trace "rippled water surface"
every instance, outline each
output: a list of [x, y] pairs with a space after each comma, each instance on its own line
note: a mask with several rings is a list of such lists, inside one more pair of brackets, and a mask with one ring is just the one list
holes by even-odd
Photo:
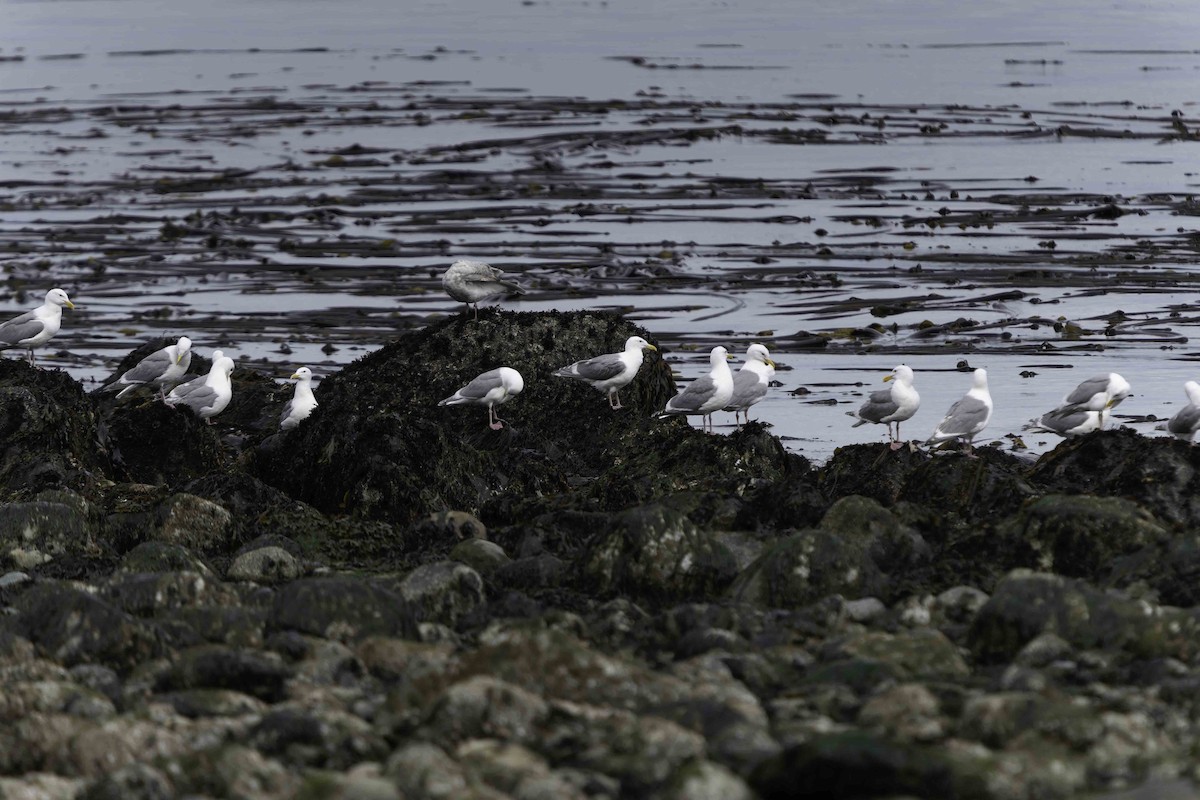
[[482, 258], [518, 275], [530, 294], [503, 304], [516, 310], [618, 308], [653, 332], [684, 379], [702, 373], [710, 346], [767, 343], [781, 365], [777, 388], [755, 411], [798, 452], [822, 460], [839, 444], [881, 439], [882, 427], [851, 428], [846, 416], [897, 362], [914, 366], [924, 405], [903, 433], [924, 437], [969, 382], [957, 363], [988, 367], [997, 408], [987, 439], [1040, 452], [1054, 437], [1006, 438], [1093, 372], [1120, 371], [1135, 385], [1121, 420], [1147, 433], [1183, 399], [1182, 382], [1195, 376], [1197, 214], [1199, 17], [1184, 3], [1042, 4], [715, 2], [462, 2], [399, 4], [382, 0], [248, 0], [191, 4], [120, 0], [0, 1], [0, 261], [4, 269], [0, 314], [32, 307], [49, 285], [64, 285], [80, 303], [44, 361], [88, 380], [104, 377], [116, 359], [149, 336], [188, 333], [201, 351], [220, 345], [246, 365], [285, 376], [300, 362], [325, 373], [455, 308], [439, 289], [438, 275], [456, 257]]

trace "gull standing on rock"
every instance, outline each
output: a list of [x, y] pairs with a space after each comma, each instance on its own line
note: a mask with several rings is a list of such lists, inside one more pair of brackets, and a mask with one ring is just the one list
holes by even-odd
[[1200, 427], [1200, 384], [1195, 381], [1187, 381], [1184, 387], [1189, 402], [1158, 429], [1165, 429], [1179, 439], [1192, 443], [1194, 435]]
[[292, 399], [285, 406], [280, 417], [280, 429], [285, 430], [290, 430], [295, 428], [312, 413], [318, 404], [312, 388], [312, 382], [313, 374], [309, 368], [301, 367], [290, 377], [297, 381]]
[[1074, 407], [1060, 407], [1048, 412], [1023, 426], [1023, 430], [1051, 433], [1067, 438], [1082, 435], [1102, 428], [1107, 414], [1106, 409], [1096, 410]]
[[555, 376], [581, 380], [607, 395], [610, 406], [613, 410], [622, 409], [618, 391], [633, 381], [643, 363], [645, 350], [657, 351], [656, 347], [640, 336], [631, 336], [626, 340], [623, 352], [603, 355], [573, 363], [554, 372]]
[[[895, 367], [882, 381], [894, 383], [889, 389], [872, 392], [857, 412], [846, 413], [859, 419], [852, 427], [856, 427], [870, 423], [886, 423], [891, 444], [891, 449], [896, 450], [903, 446], [899, 434], [900, 423], [911, 418], [920, 407], [920, 397], [914, 386], [914, 371], [904, 364]], [[892, 430], [892, 422], [896, 425], [894, 436]]]
[[191, 362], [191, 341], [187, 336], [181, 336], [176, 343], [163, 348], [145, 357], [106, 388], [106, 392], [120, 389], [117, 399], [141, 386], [148, 385], [158, 388], [159, 399], [165, 399], [167, 387], [173, 387], [186, 374]]
[[43, 345], [59, 332], [61, 325], [63, 307], [74, 309], [74, 305], [62, 288], [55, 288], [46, 293], [44, 304], [35, 309], [22, 314], [0, 325], [0, 350], [20, 347], [28, 349], [28, 363], [34, 365], [34, 349]]
[[775, 363], [770, 357], [769, 350], [763, 345], [755, 343], [749, 346], [746, 353], [746, 361], [734, 376], [733, 396], [723, 410], [735, 412], [735, 424], [740, 425], [738, 418], [739, 413], [745, 413], [747, 425], [750, 421], [748, 414], [749, 408], [764, 398], [775, 373]]
[[730, 401], [733, 395], [734, 385], [733, 376], [728, 364], [729, 355], [725, 347], [717, 346], [710, 351], [710, 372], [692, 382], [679, 394], [669, 401], [659, 417], [681, 414], [686, 415], [703, 415], [705, 429], [711, 432], [713, 428], [711, 416], [713, 412], [724, 408]]
[[524, 290], [514, 282], [503, 278], [504, 272], [484, 262], [468, 260], [460, 260], [453, 263], [444, 274], [442, 280], [444, 290], [454, 300], [468, 304], [474, 308], [474, 318], [478, 320], [478, 302], [495, 296], [510, 293], [525, 294]]
[[1065, 437], [1073, 437], [1103, 428], [1113, 408], [1122, 402], [1130, 393], [1132, 386], [1118, 373], [1104, 373], [1092, 377], [1082, 382], [1073, 390], [1065, 396], [1059, 406], [1023, 426], [1023, 430], [1053, 433]]
[[452, 395], [439, 402], [438, 406], [466, 404], [475, 405], [487, 405], [489, 414], [489, 427], [495, 430], [502, 430], [504, 421], [495, 414], [495, 406], [502, 404], [519, 394], [524, 388], [523, 378], [518, 371], [509, 367], [502, 367], [482, 373]]
[[[212, 366], [207, 376], [199, 377], [176, 387], [168, 394], [165, 400], [166, 404], [173, 408], [177, 404], [182, 404], [192, 409], [198, 416], [209, 424], [213, 424], [211, 418], [220, 413], [228, 406], [232, 397], [232, 389], [230, 377], [234, 368], [233, 360], [222, 355], [213, 359]], [[214, 351], [214, 357], [221, 351]]]
[[964, 442], [964, 451], [971, 454], [973, 438], [988, 425], [993, 411], [993, 403], [988, 389], [987, 372], [983, 369], [974, 369], [972, 388], [960, 399], [953, 404], [925, 444], [936, 444], [957, 439]]

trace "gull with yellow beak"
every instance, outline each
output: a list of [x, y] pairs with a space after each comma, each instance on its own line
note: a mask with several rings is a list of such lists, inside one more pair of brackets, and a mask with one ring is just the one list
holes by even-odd
[[554, 372], [554, 376], [578, 379], [607, 395], [610, 406], [613, 410], [623, 408], [619, 396], [619, 390], [632, 382], [643, 364], [645, 350], [657, 351], [656, 347], [640, 336], [631, 336], [626, 340], [624, 350], [619, 353], [611, 353], [576, 362]]
[[318, 404], [312, 388], [313, 372], [307, 367], [302, 367], [290, 376], [297, 381], [295, 387], [293, 399], [286, 404], [282, 412], [280, 420], [280, 429], [285, 430], [290, 430], [295, 428], [312, 413]]
[[733, 395], [734, 385], [733, 376], [727, 362], [730, 357], [725, 347], [717, 346], [710, 351], [710, 372], [694, 380], [668, 402], [663, 411], [658, 414], [660, 418], [673, 415], [702, 415], [705, 430], [712, 432], [713, 428], [711, 416], [713, 412], [724, 408], [730, 401]]
[[62, 288], [54, 288], [47, 293], [44, 304], [33, 310], [20, 315], [0, 325], [0, 350], [20, 347], [28, 350], [28, 360], [31, 366], [34, 362], [34, 349], [43, 345], [60, 331], [63, 307], [76, 308]]
[[175, 344], [169, 345], [145, 357], [133, 367], [122, 374], [117, 380], [105, 387], [106, 392], [120, 390], [117, 399], [141, 386], [150, 386], [157, 387], [160, 399], [165, 399], [166, 391], [179, 383], [189, 369], [191, 361], [191, 339], [182, 335]]
[[723, 410], [735, 412], [735, 422], [740, 428], [739, 414], [745, 414], [747, 425], [749, 422], [748, 409], [764, 398], [775, 373], [775, 363], [770, 357], [769, 350], [762, 344], [754, 343], [749, 346], [746, 353], [746, 361], [735, 375], [733, 395]]
[[[892, 450], [896, 450], [902, 447], [899, 436], [900, 423], [914, 416], [920, 405], [920, 397], [913, 384], [914, 374], [911, 368], [903, 364], [895, 367], [882, 381], [894, 383], [889, 389], [872, 392], [857, 412], [846, 412], [851, 416], [857, 417], [854, 427], [870, 423], [887, 425]], [[891, 429], [895, 422], [895, 434]]]

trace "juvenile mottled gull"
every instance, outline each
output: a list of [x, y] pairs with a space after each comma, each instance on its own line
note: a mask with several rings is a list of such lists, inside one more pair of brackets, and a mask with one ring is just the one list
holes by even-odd
[[1165, 429], [1181, 440], [1192, 442], [1195, 433], [1200, 427], [1200, 384], [1195, 381], [1187, 381], [1184, 386], [1188, 399], [1188, 404], [1182, 408], [1165, 423]]
[[232, 397], [232, 387], [230, 381], [230, 376], [234, 368], [234, 362], [228, 357], [221, 356], [214, 359], [210, 371], [207, 376], [197, 378], [175, 387], [167, 396], [165, 402], [172, 407], [178, 404], [182, 404], [190, 408], [209, 424], [213, 424], [211, 418], [226, 409]]
[[937, 444], [957, 439], [964, 442], [966, 452], [970, 453], [974, 437], [988, 425], [992, 414], [993, 404], [988, 388], [987, 374], [985, 369], [974, 369], [972, 388], [960, 399], [953, 404], [925, 444]]
[[1118, 373], [1104, 373], [1090, 378], [1080, 383], [1074, 390], [1064, 397], [1058, 409], [1068, 409], [1098, 411], [1107, 409], [1111, 410], [1128, 396], [1131, 390], [1130, 384]]
[[[911, 418], [919, 408], [920, 397], [913, 384], [914, 374], [912, 369], [903, 364], [895, 367], [890, 374], [883, 378], [884, 382], [892, 381], [893, 385], [889, 389], [872, 392], [857, 412], [846, 412], [851, 416], [857, 417], [854, 427], [870, 423], [886, 423], [892, 449], [896, 450], [903, 446], [900, 441], [899, 434], [900, 423]], [[892, 422], [896, 425], [894, 436], [892, 430]]]
[[484, 262], [467, 260], [460, 260], [453, 263], [444, 274], [442, 280], [444, 290], [454, 300], [468, 304], [474, 308], [475, 319], [478, 319], [478, 302], [494, 296], [511, 293], [524, 294], [524, 290], [514, 282], [503, 278], [504, 272]]
[[106, 388], [107, 392], [120, 389], [117, 399], [141, 386], [157, 387], [160, 399], [164, 399], [168, 387], [173, 387], [186, 374], [191, 362], [191, 340], [183, 335], [176, 343], [163, 348], [145, 357]]
[[312, 388], [312, 382], [313, 374], [309, 368], [301, 367], [290, 377], [297, 380], [293, 397], [285, 406], [280, 417], [280, 429], [285, 430], [290, 430], [295, 428], [312, 413], [318, 404]]
[[637, 374], [644, 362], [644, 350], [658, 350], [641, 336], [631, 336], [626, 340], [623, 352], [607, 354], [579, 361], [557, 370], [553, 375], [581, 380], [607, 395], [610, 406], [614, 410], [622, 408], [619, 396], [619, 390], [629, 384]]
[[682, 414], [687, 415], [703, 415], [705, 427], [709, 432], [713, 430], [711, 416], [712, 412], [724, 408], [732, 398], [734, 383], [732, 373], [728, 365], [729, 356], [725, 347], [717, 346], [710, 351], [710, 372], [688, 384], [682, 392], [670, 400], [659, 416]]
[[1023, 430], [1027, 430], [1053, 433], [1068, 438], [1081, 435], [1102, 428], [1107, 416], [1107, 409], [1093, 410], [1075, 407], [1060, 407], [1044, 414], [1040, 417], [1023, 426]]
[[22, 314], [0, 325], [0, 350], [20, 347], [28, 350], [28, 360], [31, 366], [34, 362], [34, 349], [43, 345], [58, 333], [61, 327], [62, 311], [64, 306], [73, 310], [75, 306], [62, 288], [55, 288], [46, 293], [44, 304], [35, 309]]
[[769, 384], [775, 373], [775, 363], [770, 357], [769, 350], [763, 345], [755, 343], [749, 346], [746, 353], [746, 360], [734, 376], [733, 395], [723, 410], [735, 412], [735, 424], [740, 424], [738, 417], [739, 413], [745, 413], [747, 425], [749, 421], [748, 411], [750, 407], [762, 400], [768, 391]]
[[466, 404], [487, 405], [489, 414], [489, 427], [495, 430], [502, 430], [504, 421], [495, 414], [495, 406], [502, 404], [521, 392], [524, 386], [522, 377], [517, 370], [507, 367], [501, 367], [483, 373], [452, 395], [439, 402], [438, 406]]

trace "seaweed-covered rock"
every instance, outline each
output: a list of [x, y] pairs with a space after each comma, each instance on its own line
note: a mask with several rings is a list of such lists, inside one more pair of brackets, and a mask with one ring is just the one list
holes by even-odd
[[204, 645], [184, 650], [170, 669], [159, 677], [157, 688], [161, 691], [201, 688], [234, 689], [270, 702], [277, 702], [283, 698], [284, 684], [293, 672], [276, 654], [216, 645]]
[[155, 400], [121, 403], [112, 408], [105, 421], [106, 442], [117, 477], [131, 482], [175, 487], [220, 468], [227, 458], [215, 427], [206, 424], [194, 415], [181, 408], [173, 409]]
[[96, 547], [93, 529], [86, 513], [73, 504], [37, 501], [0, 505], [0, 564], [9, 564], [21, 569], [33, 569], [68, 553], [83, 554]]
[[890, 506], [898, 500], [911, 473], [920, 465], [928, 462], [933, 457], [925, 451], [905, 448], [893, 451], [887, 445], [867, 444], [840, 446], [819, 472], [819, 487], [830, 499], [857, 494]]
[[[307, 422], [268, 453], [260, 453], [261, 477], [326, 512], [345, 511], [359, 516], [408, 524], [446, 507], [476, 511], [489, 502], [503, 515], [506, 503], [534, 494], [564, 492], [568, 472], [598, 472], [612, 462], [605, 456], [612, 442], [631, 439], [650, 424], [649, 416], [673, 394], [673, 382], [652, 353], [637, 379], [622, 393], [626, 409], [614, 413], [595, 392], [552, 375], [554, 370], [579, 358], [617, 349], [627, 336], [644, 333], [617, 315], [582, 313], [496, 313], [476, 321], [460, 317], [434, 323], [363, 358], [321, 383], [321, 404]], [[502, 408], [510, 426], [499, 432], [487, 430], [481, 408], [437, 407], [437, 403], [483, 371], [507, 365], [521, 371], [527, 390]]]
[[396, 587], [399, 594], [406, 602], [408, 607], [424, 621], [433, 621], [452, 626], [456, 625], [461, 619], [481, 607], [485, 603], [483, 580], [475, 570], [464, 564], [451, 561], [443, 561], [418, 567], [405, 576]]
[[0, 491], [12, 492], [20, 490], [33, 493], [43, 489], [64, 487], [83, 489], [94, 486], [108, 466], [108, 458], [99, 445], [97, 412], [93, 403], [78, 383], [63, 371], [34, 368], [20, 360], [0, 359], [0, 440], [5, 444], [0, 456]]
[[350, 640], [372, 635], [385, 635], [416, 638], [418, 621], [405, 600], [397, 593], [387, 589], [370, 580], [350, 577], [316, 577], [298, 579], [281, 588], [275, 596], [270, 615], [271, 627], [280, 630], [293, 630], [333, 639]]
[[609, 529], [591, 540], [579, 560], [584, 581], [597, 593], [607, 595], [615, 593], [658, 599], [674, 600], [713, 596], [724, 590], [736, 575], [736, 559], [712, 532], [700, 529], [682, 513], [662, 504], [652, 504], [627, 510], [615, 516]]

